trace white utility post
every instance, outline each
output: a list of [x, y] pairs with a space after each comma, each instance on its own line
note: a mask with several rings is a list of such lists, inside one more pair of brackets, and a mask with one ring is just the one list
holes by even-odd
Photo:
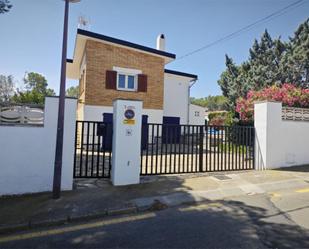
[[113, 126], [112, 167], [111, 176], [113, 185], [123, 185], [138, 184], [140, 181], [140, 162], [141, 140], [142, 114], [142, 101], [117, 99], [113, 103]]

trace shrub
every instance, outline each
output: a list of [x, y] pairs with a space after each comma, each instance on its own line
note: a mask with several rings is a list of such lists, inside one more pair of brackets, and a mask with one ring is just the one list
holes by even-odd
[[230, 112], [212, 112], [208, 114], [208, 118], [209, 120], [208, 124], [211, 125], [221, 126], [226, 125], [231, 125], [233, 122], [233, 114]]
[[249, 91], [246, 98], [242, 98], [242, 97], [237, 100], [236, 107], [236, 111], [239, 115], [241, 121], [247, 123], [253, 122], [254, 110], [254, 102], [259, 101], [266, 101], [264, 100], [273, 101], [277, 101], [282, 102], [283, 107], [284, 106], [296, 107], [309, 108], [309, 89], [303, 89], [295, 86], [291, 84], [285, 83], [280, 87], [275, 85], [270, 87], [265, 88], [259, 91]]

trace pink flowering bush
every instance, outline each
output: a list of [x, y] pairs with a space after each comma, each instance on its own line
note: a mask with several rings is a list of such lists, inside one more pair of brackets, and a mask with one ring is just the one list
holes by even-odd
[[236, 112], [239, 112], [240, 120], [246, 123], [253, 121], [253, 116], [254, 102], [259, 101], [266, 101], [264, 100], [273, 101], [277, 101], [282, 102], [283, 107], [284, 106], [309, 108], [309, 89], [304, 89], [294, 86], [293, 84], [285, 83], [280, 87], [275, 85], [263, 89], [259, 91], [249, 91], [245, 99], [241, 97], [237, 100], [236, 107]]

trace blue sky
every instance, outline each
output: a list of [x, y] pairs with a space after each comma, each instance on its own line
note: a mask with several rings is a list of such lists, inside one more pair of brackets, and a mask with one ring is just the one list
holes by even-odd
[[[296, 0], [129, 0], [83, 0], [79, 3], [71, 5], [70, 14], [68, 48], [68, 58], [72, 57], [76, 33], [78, 16], [82, 15], [91, 19], [90, 31], [99, 33], [151, 47], [155, 47], [156, 36], [160, 33], [166, 34], [166, 50], [180, 56], [214, 41], [267, 15], [295, 1]], [[60, 0], [11, 0], [13, 7], [9, 13], [0, 15], [1, 32], [0, 45], [0, 74], [13, 75], [20, 85], [25, 71], [32, 71], [42, 73], [48, 80], [49, 86], [55, 89], [57, 93], [59, 88], [64, 2]], [[248, 58], [248, 51], [252, 44], [254, 39], [260, 37], [266, 27], [273, 37], [281, 36], [283, 40], [288, 39], [299, 24], [309, 17], [309, 1], [307, 0], [302, 6], [291, 10], [285, 14], [260, 25], [237, 37], [181, 60], [177, 60], [167, 65], [166, 68], [197, 74], [199, 78], [198, 83], [192, 88], [191, 96], [202, 97], [209, 95], [222, 94], [217, 84], [220, 74], [225, 68], [225, 57], [226, 53], [234, 59], [237, 64]], [[77, 81], [67, 80], [67, 86], [76, 85]]]

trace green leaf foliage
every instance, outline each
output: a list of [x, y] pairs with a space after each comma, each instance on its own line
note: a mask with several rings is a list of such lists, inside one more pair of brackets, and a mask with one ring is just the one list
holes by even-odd
[[266, 29], [259, 41], [255, 40], [249, 52], [249, 59], [237, 66], [232, 59], [227, 54], [225, 59], [226, 69], [221, 75], [218, 83], [221, 88], [223, 94], [227, 99], [229, 110], [234, 110], [236, 105], [236, 100], [240, 97], [245, 97], [250, 90], [259, 90], [272, 85], [276, 85], [280, 86], [287, 82], [303, 88], [309, 88], [309, 18], [298, 27], [293, 36], [286, 42], [281, 41], [281, 38], [273, 39]]
[[20, 91], [22, 90], [17, 89], [17, 91], [12, 98], [12, 101], [18, 103], [25, 103], [30, 104], [28, 103], [39, 104], [44, 104], [45, 97], [48, 96], [54, 96], [55, 94], [54, 90], [49, 88], [48, 89], [48, 84], [46, 78], [42, 75], [38, 73], [32, 72], [28, 73], [27, 73], [23, 80], [24, 82], [25, 91]]
[[71, 97], [73, 97], [78, 98], [79, 94], [79, 86], [73, 86], [69, 88], [66, 90], [66, 96]]
[[3, 102], [9, 102], [11, 98], [14, 94], [14, 81], [13, 76], [9, 75], [10, 76], [0, 75], [0, 103]]
[[209, 95], [208, 97], [201, 98], [197, 98], [191, 97], [191, 103], [197, 105], [204, 107], [206, 107], [208, 110], [213, 111], [225, 110], [227, 105], [227, 99], [223, 96], [219, 95], [217, 96], [213, 96]]

